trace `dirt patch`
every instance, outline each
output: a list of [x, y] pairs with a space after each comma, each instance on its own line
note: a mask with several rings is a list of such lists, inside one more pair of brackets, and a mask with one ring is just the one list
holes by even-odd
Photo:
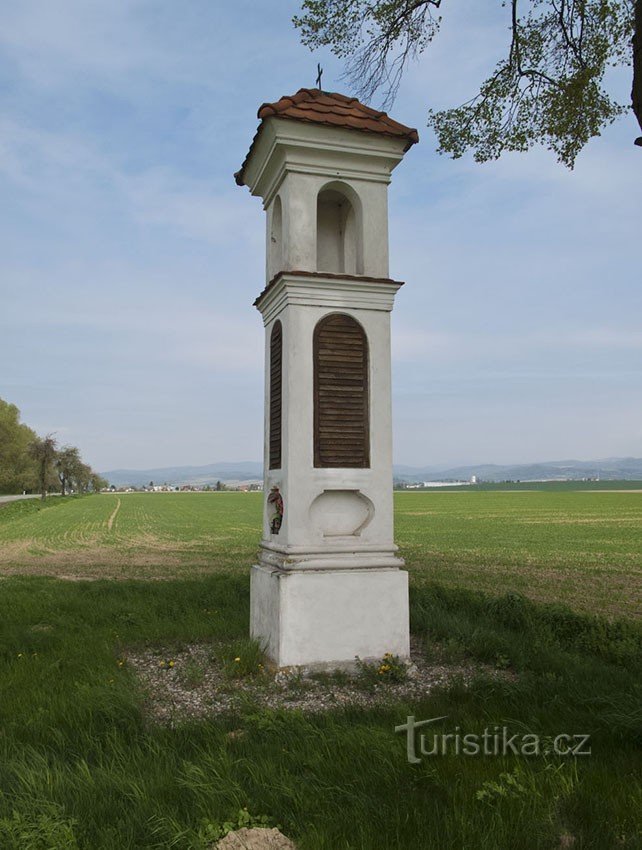
[[229, 565], [221, 564], [211, 559], [191, 560], [187, 563], [181, 558], [168, 555], [146, 554], [141, 553], [130, 557], [122, 555], [115, 557], [113, 552], [100, 558], [93, 549], [89, 554], [61, 552], [43, 557], [24, 558], [19, 564], [15, 563], [4, 566], [0, 565], [0, 577], [21, 576], [44, 576], [70, 581], [97, 580], [102, 579], [117, 580], [171, 580], [195, 577], [216, 572], [228, 572], [232, 571]]
[[295, 844], [277, 829], [257, 828], [244, 828], [232, 832], [212, 846], [213, 850], [296, 850]]
[[[422, 645], [414, 639], [411, 648], [411, 663], [407, 678], [400, 682], [378, 682], [374, 684], [363, 676], [334, 672], [312, 674], [296, 667], [280, 671], [264, 670], [255, 676], [232, 679], [227, 677], [221, 657], [222, 646], [195, 644], [174, 652], [167, 648], [125, 652], [126, 663], [138, 678], [143, 689], [147, 714], [153, 722], [174, 727], [182, 722], [235, 712], [250, 702], [262, 708], [300, 710], [317, 713], [349, 706], [368, 708], [402, 700], [423, 698], [435, 688], [457, 682], [468, 684], [479, 674], [506, 679], [515, 679], [514, 674], [482, 664], [448, 664], [431, 662], [426, 659]], [[229, 733], [233, 737], [243, 735], [242, 729]]]
[[[3, 543], [0, 552], [0, 575], [37, 575], [58, 576], [66, 578], [120, 578], [181, 577], [189, 574], [198, 575], [207, 570], [217, 569], [230, 562], [229, 552], [223, 551], [215, 555], [201, 549], [196, 551], [193, 542], [163, 540], [150, 534], [143, 534], [123, 542], [115, 539], [113, 543], [99, 543], [56, 549], [46, 547], [42, 542], [30, 539]], [[253, 559], [249, 554], [244, 562], [251, 564]]]

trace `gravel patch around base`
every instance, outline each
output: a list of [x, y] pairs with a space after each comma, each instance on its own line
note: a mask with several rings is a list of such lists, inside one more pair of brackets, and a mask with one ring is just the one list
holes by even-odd
[[229, 679], [221, 657], [221, 647], [213, 644], [195, 644], [173, 651], [163, 648], [127, 652], [124, 656], [125, 662], [137, 677], [143, 689], [147, 714], [153, 722], [171, 726], [187, 721], [236, 712], [249, 705], [270, 709], [295, 709], [310, 712], [321, 712], [349, 706], [369, 707], [424, 697], [435, 688], [457, 682], [466, 685], [481, 674], [503, 679], [514, 678], [511, 673], [478, 663], [437, 663], [426, 660], [421, 643], [413, 639], [411, 646], [411, 661], [405, 681], [373, 683], [358, 672], [350, 675], [340, 671], [320, 673], [300, 668], [289, 668], [277, 671], [265, 669], [256, 675]]

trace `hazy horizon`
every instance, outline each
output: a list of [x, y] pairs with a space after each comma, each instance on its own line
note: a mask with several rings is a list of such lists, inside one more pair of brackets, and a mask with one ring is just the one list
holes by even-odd
[[[419, 469], [433, 469], [438, 470], [441, 466], [445, 469], [452, 468], [476, 466], [520, 466], [568, 463], [601, 463], [618, 460], [642, 460], [642, 459], [634, 456], [628, 456], [622, 457], [611, 456], [599, 458], [593, 457], [589, 458], [569, 457], [519, 461], [466, 461], [446, 464], [437, 462], [433, 463], [414, 462], [410, 463], [399, 463], [393, 457], [393, 466], [398, 467], [405, 467]], [[130, 471], [135, 472], [151, 470], [212, 467], [219, 466], [263, 465], [263, 460], [245, 460], [220, 460], [202, 463], [166, 463], [142, 467], [114, 466], [109, 469], [101, 469], [100, 472]]]
[[[289, 22], [298, 2], [214, 4], [200, 0], [90, 4], [68, 0], [49, 5], [27, 0], [6, 8], [0, 38], [0, 77], [5, 95], [0, 152], [0, 396], [19, 407], [27, 425], [77, 447], [96, 470], [166, 468], [168, 457], [181, 459], [175, 465], [203, 465], [203, 457], [261, 457], [263, 440], [263, 327], [252, 302], [264, 285], [264, 217], [260, 201], [235, 185], [232, 176], [244, 159], [257, 125], [258, 105], [314, 83], [317, 61], [324, 66], [323, 88], [342, 91], [340, 62], [325, 52], [310, 54]], [[468, 156], [456, 161], [438, 156], [426, 122], [427, 109], [457, 105], [470, 97], [506, 50], [509, 38], [504, 10], [467, 1], [444, 11], [443, 32], [404, 79], [391, 116], [419, 129], [420, 140], [393, 174], [390, 196], [390, 276], [403, 281], [392, 317], [394, 452], [395, 464], [450, 467], [483, 463], [522, 464], [553, 457], [594, 459], [642, 456], [642, 290], [636, 253], [642, 212], [636, 121], [629, 114], [588, 144], [570, 173], [542, 148], [479, 166]], [[630, 69], [610, 73], [612, 88], [625, 103], [630, 98]]]

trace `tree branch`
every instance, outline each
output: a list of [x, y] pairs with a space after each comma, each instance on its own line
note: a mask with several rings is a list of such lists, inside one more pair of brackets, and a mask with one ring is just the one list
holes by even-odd
[[519, 27], [517, 9], [518, 0], [511, 0], [511, 21], [512, 39], [510, 53], [510, 59], [515, 58], [515, 67], [519, 77], [530, 77], [528, 78], [539, 77], [555, 87], [559, 85], [556, 81], [538, 69], [522, 69], [521, 62]]
[[[565, 14], [566, 0], [560, 0], [560, 5], [558, 10], [556, 6], [554, 0], [552, 0], [552, 5], [556, 12], [558, 17], [558, 21], [561, 33], [568, 49], [572, 52], [581, 68], [585, 68], [585, 62], [575, 42], [571, 37], [567, 28], [566, 23]], [[572, 28], [574, 5], [570, 16]]]

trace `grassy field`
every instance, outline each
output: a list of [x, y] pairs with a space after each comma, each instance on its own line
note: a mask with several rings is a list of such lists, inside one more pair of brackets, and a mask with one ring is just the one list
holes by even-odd
[[[87, 498], [11, 504], [0, 509], [0, 839], [1, 850], [126, 850], [140, 848], [203, 850], [224, 821], [237, 822], [242, 808], [277, 825], [304, 850], [485, 850], [642, 847], [642, 630], [639, 623], [640, 494], [558, 493], [397, 494], [397, 537], [410, 567], [412, 632], [425, 641], [427, 658], [446, 667], [463, 659], [501, 669], [501, 678], [481, 674], [469, 685], [454, 681], [416, 701], [366, 709], [347, 708], [319, 714], [259, 709], [250, 699], [238, 712], [170, 727], [153, 726], [146, 712], [145, 695], [126, 661], [128, 650], [149, 647], [179, 648], [194, 642], [243, 646], [249, 615], [247, 568], [256, 552], [261, 496], [241, 494], [91, 496]], [[590, 735], [591, 756], [431, 756], [409, 765], [404, 737], [393, 732], [410, 714], [420, 719], [447, 715], [448, 729], [474, 733], [506, 724], [510, 734], [529, 732], [548, 740], [561, 733]], [[565, 595], [565, 580], [578, 592]], [[60, 581], [61, 576], [95, 581]]]
[[[642, 617], [642, 493], [534, 492], [416, 492], [395, 494], [397, 540], [415, 581], [429, 580], [494, 593], [516, 591], [540, 601], [563, 601], [578, 610], [633, 617]], [[90, 499], [50, 500], [42, 511], [38, 502], [16, 503], [0, 508], [0, 572], [10, 572], [46, 574], [67, 577], [150, 578], [187, 577], [219, 570], [245, 570], [255, 559], [260, 530], [262, 495], [257, 493], [208, 493], [200, 494], [141, 494], [103, 495]]]
[[563, 601], [575, 609], [621, 616], [642, 617], [642, 493], [542, 492], [496, 492], [462, 493], [396, 493], [396, 537], [408, 565], [415, 578], [426, 576], [444, 583], [496, 593], [516, 591], [540, 601]]

